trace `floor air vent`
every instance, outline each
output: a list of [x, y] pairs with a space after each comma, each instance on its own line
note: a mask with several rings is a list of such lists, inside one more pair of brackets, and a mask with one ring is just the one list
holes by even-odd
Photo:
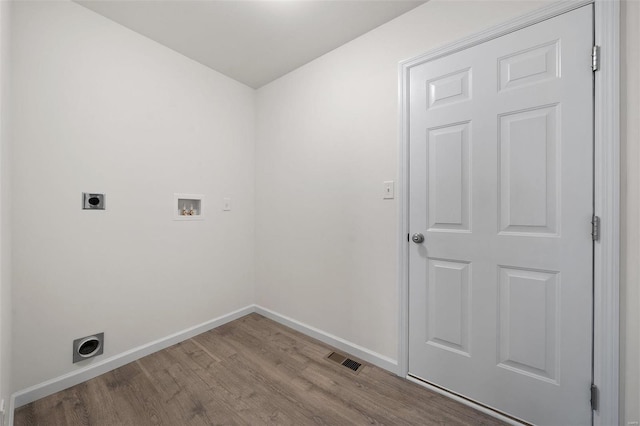
[[332, 352], [326, 357], [330, 360], [343, 366], [348, 368], [358, 374], [362, 367], [362, 363], [361, 363], [349, 358], [346, 356], [336, 352]]

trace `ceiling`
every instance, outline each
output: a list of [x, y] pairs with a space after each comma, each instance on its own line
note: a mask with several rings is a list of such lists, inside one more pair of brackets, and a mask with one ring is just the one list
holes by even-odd
[[318, 57], [346, 43], [380, 25], [426, 2], [425, 1], [385, 0], [206, 0], [74, 0], [80, 4], [112, 20], [253, 88], [258, 88]]

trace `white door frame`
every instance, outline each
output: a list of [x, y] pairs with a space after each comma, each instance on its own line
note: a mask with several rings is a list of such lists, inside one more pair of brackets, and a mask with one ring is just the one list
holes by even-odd
[[620, 11], [619, 0], [562, 0], [523, 16], [419, 56], [400, 63], [399, 93], [400, 129], [401, 146], [399, 171], [400, 195], [399, 228], [399, 297], [400, 301], [398, 375], [406, 378], [408, 371], [408, 334], [409, 330], [408, 311], [408, 263], [409, 205], [408, 188], [409, 184], [408, 107], [408, 75], [412, 67], [473, 46], [589, 4], [595, 4], [595, 44], [600, 46], [600, 69], [595, 73], [594, 162], [594, 212], [600, 219], [600, 240], [595, 243], [594, 260], [594, 355], [593, 383], [598, 387], [599, 407], [593, 414], [594, 425], [618, 425], [619, 341], [619, 244], [620, 210], [619, 151], [620, 147], [619, 130], [619, 102], [620, 98], [619, 77], [619, 31]]

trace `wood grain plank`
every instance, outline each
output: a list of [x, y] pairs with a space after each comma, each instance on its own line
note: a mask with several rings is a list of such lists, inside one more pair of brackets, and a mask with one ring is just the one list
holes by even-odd
[[354, 424], [488, 426], [504, 424], [498, 420], [366, 363], [357, 375], [351, 371], [326, 359], [333, 348], [257, 314], [252, 314], [150, 355], [81, 384], [29, 404], [15, 411], [15, 426], [62, 425], [168, 425], [350, 425]]

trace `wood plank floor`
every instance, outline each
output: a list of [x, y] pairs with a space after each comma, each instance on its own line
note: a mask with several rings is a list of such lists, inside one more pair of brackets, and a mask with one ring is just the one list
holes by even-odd
[[252, 314], [153, 354], [81, 384], [29, 404], [15, 411], [15, 426], [56, 425], [171, 425], [348, 425], [371, 424], [404, 425], [501, 425], [499, 421], [371, 365], [365, 365], [358, 374], [325, 358], [332, 348], [257, 314]]

